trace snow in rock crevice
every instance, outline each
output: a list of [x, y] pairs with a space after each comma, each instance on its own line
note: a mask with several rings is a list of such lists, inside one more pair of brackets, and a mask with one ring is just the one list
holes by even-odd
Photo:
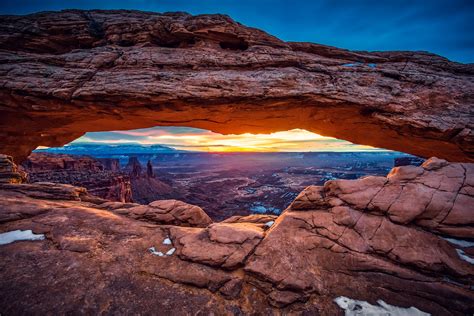
[[155, 247], [151, 247], [147, 250], [153, 255], [161, 257], [165, 256], [169, 256], [173, 255], [176, 250], [176, 248], [173, 248], [169, 249], [166, 253], [160, 252], [162, 251], [157, 251]]
[[[445, 240], [457, 246], [465, 248], [474, 247], [474, 243], [473, 241], [458, 239], [442, 237]], [[465, 253], [465, 251], [457, 248], [455, 249], [460, 259], [474, 265], [474, 258]]]
[[449, 242], [458, 246], [463, 247], [474, 247], [474, 241], [462, 240], [463, 239], [445, 238], [444, 237], [442, 238]]
[[471, 257], [467, 255], [464, 251], [460, 249], [456, 249], [457, 252], [459, 257], [463, 260], [473, 265], [474, 265], [474, 258]]
[[155, 247], [151, 247], [148, 249], [151, 254], [156, 256], [160, 256], [161, 257], [165, 255], [162, 252], [158, 251], [156, 251]]
[[3, 245], [11, 243], [17, 241], [23, 241], [28, 240], [32, 241], [37, 240], [44, 240], [45, 238], [44, 234], [35, 234], [30, 230], [13, 230], [15, 231], [10, 231], [5, 233], [1, 233], [0, 236], [0, 245]]
[[365, 301], [356, 300], [352, 299], [342, 296], [335, 298], [334, 301], [341, 309], [345, 310], [345, 316], [362, 316], [366, 315], [379, 316], [427, 316], [432, 315], [421, 311], [415, 307], [405, 308], [394, 306], [386, 303], [382, 300], [378, 300], [377, 303], [379, 305], [373, 305]]
[[266, 228], [267, 227], [271, 227], [274, 223], [273, 219], [272, 221], [269, 221], [265, 223]]
[[164, 239], [163, 242], [164, 245], [171, 245], [172, 243], [170, 238], [168, 237]]

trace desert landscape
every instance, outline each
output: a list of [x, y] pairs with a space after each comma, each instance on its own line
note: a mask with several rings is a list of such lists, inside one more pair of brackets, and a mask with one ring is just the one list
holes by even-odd
[[[149, 153], [149, 148], [137, 145], [111, 149], [104, 145], [91, 145], [83, 146], [78, 145], [40, 150], [30, 155], [22, 165], [24, 171], [28, 173], [30, 182], [43, 182], [66, 183], [87, 188], [90, 193], [106, 199], [122, 202], [135, 202], [145, 204], [162, 199], [175, 199], [199, 206], [214, 220], [223, 220], [234, 215], [267, 214], [278, 215], [287, 208], [297, 195], [309, 185], [323, 185], [326, 181], [338, 179], [356, 179], [370, 175], [386, 175], [394, 166], [409, 165], [421, 165], [423, 159], [396, 152], [373, 152], [253, 153], [223, 153], [171, 152]], [[149, 163], [151, 170], [146, 167]]]
[[[360, 51], [304, 42], [285, 41], [222, 14], [157, 13], [140, 10], [65, 10], [0, 16], [0, 315], [126, 314], [155, 315], [473, 315], [474, 309], [474, 64], [461, 63], [424, 51]], [[293, 137], [301, 150], [271, 151], [291, 144]], [[317, 140], [332, 150], [309, 150]], [[197, 128], [171, 133], [166, 127]], [[179, 148], [204, 148], [201, 152]], [[269, 140], [275, 147], [263, 148]], [[137, 144], [127, 142], [137, 136]]]

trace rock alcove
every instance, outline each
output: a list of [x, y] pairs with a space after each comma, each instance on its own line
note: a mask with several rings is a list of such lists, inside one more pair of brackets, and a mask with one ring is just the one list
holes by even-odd
[[2, 17], [0, 23], [0, 151], [22, 162], [36, 146], [61, 146], [89, 131], [143, 128], [157, 125], [192, 126], [224, 133], [263, 132], [300, 128], [362, 144], [397, 150], [431, 158], [421, 166], [396, 167], [385, 177], [369, 177], [353, 181], [337, 180], [306, 188], [276, 221], [260, 216], [236, 217], [214, 224], [198, 207], [177, 201], [159, 201], [144, 205], [108, 201], [90, 195], [85, 189], [64, 184], [22, 183], [23, 176], [9, 156], [0, 155], [0, 255], [0, 270], [6, 277], [0, 278], [0, 310], [4, 314], [39, 313], [156, 313], [157, 309], [165, 313], [202, 314], [267, 314], [290, 313], [336, 315], [344, 309], [349, 313], [364, 310], [422, 311], [436, 315], [463, 315], [474, 313], [473, 275], [473, 174], [473, 125], [474, 69], [425, 52], [354, 52], [315, 44], [283, 42], [259, 30], [244, 26], [223, 15], [192, 16], [184, 13], [161, 14], [132, 11], [66, 11]]

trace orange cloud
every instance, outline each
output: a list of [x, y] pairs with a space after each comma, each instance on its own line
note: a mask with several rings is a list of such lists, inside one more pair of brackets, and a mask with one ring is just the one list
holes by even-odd
[[75, 142], [127, 143], [134, 142], [144, 144], [160, 144], [165, 145], [179, 149], [214, 152], [287, 152], [310, 151], [361, 151], [378, 150], [369, 146], [355, 145], [351, 143], [333, 138], [323, 136], [301, 129], [296, 129], [266, 134], [254, 134], [248, 133], [236, 135], [235, 134], [225, 135], [211, 132], [206, 130], [190, 128], [155, 127], [155, 128], [127, 131], [122, 131], [91, 133], [86, 134]]

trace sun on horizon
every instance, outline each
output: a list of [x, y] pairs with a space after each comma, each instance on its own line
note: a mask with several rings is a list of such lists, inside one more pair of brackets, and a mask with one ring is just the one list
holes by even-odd
[[72, 142], [71, 144], [84, 143], [119, 144], [128, 144], [133, 143], [145, 145], [164, 145], [179, 150], [206, 152], [300, 152], [323, 151], [379, 151], [384, 150], [369, 146], [354, 144], [346, 141], [324, 136], [302, 129], [295, 129], [265, 134], [256, 134], [250, 133], [225, 135], [202, 129], [185, 127], [154, 127], [150, 128], [124, 131], [90, 132]]

